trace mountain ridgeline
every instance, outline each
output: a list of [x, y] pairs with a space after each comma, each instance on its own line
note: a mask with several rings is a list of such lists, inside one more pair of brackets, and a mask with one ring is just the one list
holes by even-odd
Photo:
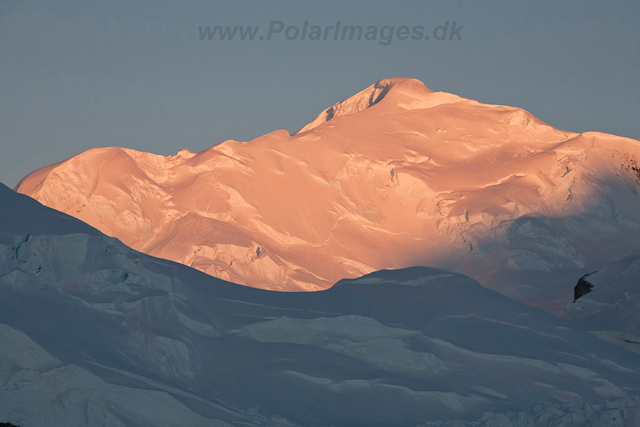
[[284, 291], [314, 291], [326, 289], [340, 279], [357, 277], [377, 270], [422, 266], [444, 268], [471, 276], [485, 286], [528, 304], [558, 313], [574, 297], [566, 284], [640, 249], [640, 141], [595, 132], [575, 133], [554, 129], [520, 108], [484, 104], [448, 93], [434, 92], [413, 78], [384, 79], [329, 108], [294, 135], [280, 129], [249, 142], [225, 141], [195, 154], [186, 149], [167, 157], [116, 147], [94, 149], [27, 175], [15, 190], [81, 220], [141, 252], [185, 264], [213, 276], [252, 287]]

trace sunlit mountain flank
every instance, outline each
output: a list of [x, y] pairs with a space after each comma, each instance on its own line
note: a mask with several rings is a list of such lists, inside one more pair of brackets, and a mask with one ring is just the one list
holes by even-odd
[[448, 93], [433, 92], [413, 78], [383, 79], [331, 107], [293, 135], [281, 129], [248, 142], [226, 141], [194, 154], [186, 149], [167, 157], [116, 147], [93, 149], [65, 161], [35, 171], [22, 180], [15, 190], [87, 223], [143, 253], [185, 264], [215, 277], [252, 287], [285, 291], [315, 291], [328, 288], [342, 278], [354, 278], [377, 270], [422, 266], [443, 268], [469, 275], [487, 287], [522, 302], [557, 313], [573, 298], [573, 291], [564, 285], [640, 249], [640, 143], [636, 140], [593, 132], [578, 134], [555, 129], [520, 108], [484, 104]]

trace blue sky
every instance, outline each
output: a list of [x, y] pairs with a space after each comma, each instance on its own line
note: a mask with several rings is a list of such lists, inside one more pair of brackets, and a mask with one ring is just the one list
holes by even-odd
[[[248, 140], [280, 128], [295, 132], [324, 109], [384, 77], [405, 76], [421, 79], [429, 89], [446, 91], [485, 102], [522, 107], [555, 127], [576, 132], [596, 130], [640, 139], [640, 80], [640, 4], [637, 0], [608, 2], [582, 0], [542, 1], [275, 1], [138, 2], [116, 0], [103, 2], [31, 1], [0, 0], [0, 145], [0, 181], [12, 187], [31, 171], [94, 147], [121, 146], [168, 156], [183, 148], [198, 151], [227, 139]], [[343, 25], [424, 27], [426, 33], [448, 21], [462, 27], [460, 40], [394, 40], [386, 45], [374, 41], [288, 40], [280, 33], [269, 40], [199, 40], [199, 26], [257, 26], [265, 33], [272, 20], [302, 28], [304, 21], [324, 27], [340, 21]]]

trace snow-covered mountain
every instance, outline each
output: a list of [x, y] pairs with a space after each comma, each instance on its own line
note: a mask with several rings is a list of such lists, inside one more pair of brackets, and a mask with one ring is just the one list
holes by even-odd
[[425, 267], [376, 272], [358, 279], [342, 281], [324, 292], [276, 293], [228, 283], [179, 264], [144, 255], [74, 219], [0, 185], [0, 420], [24, 427], [45, 426], [345, 426], [615, 426], [636, 425], [640, 419], [640, 358], [548, 313], [511, 300], [462, 275]]
[[597, 272], [588, 275], [584, 278], [591, 287], [591, 291], [577, 300], [575, 304], [566, 305], [566, 319], [602, 338], [636, 352], [640, 354], [640, 252], [629, 256]]
[[254, 287], [288, 291], [325, 289], [342, 278], [352, 278], [381, 269], [394, 269], [418, 265], [441, 267], [472, 276], [486, 286], [534, 306], [558, 312], [572, 299], [571, 288], [576, 279], [640, 249], [640, 141], [594, 132], [579, 134], [554, 129], [520, 108], [484, 104], [447, 93], [433, 92], [415, 79], [395, 78], [382, 80], [325, 111], [295, 134], [280, 130], [248, 142], [226, 141], [196, 154], [185, 150], [166, 157], [115, 147], [95, 149], [29, 174], [15, 189], [46, 205], [74, 216], [142, 252], [188, 265], [214, 276]]

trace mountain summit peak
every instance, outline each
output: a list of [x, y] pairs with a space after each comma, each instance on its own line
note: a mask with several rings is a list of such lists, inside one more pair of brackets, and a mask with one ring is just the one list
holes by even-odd
[[[387, 78], [379, 80], [372, 85], [352, 96], [337, 103], [325, 110], [312, 121], [302, 128], [296, 133], [302, 133], [317, 127], [337, 117], [357, 113], [379, 104], [384, 100], [384, 104], [396, 107], [401, 106], [409, 109], [422, 106], [435, 96], [444, 95], [440, 93], [437, 94], [430, 90], [420, 81], [416, 79], [405, 77], [397, 77], [395, 78]], [[443, 94], [457, 97], [458, 96], [447, 94]]]

